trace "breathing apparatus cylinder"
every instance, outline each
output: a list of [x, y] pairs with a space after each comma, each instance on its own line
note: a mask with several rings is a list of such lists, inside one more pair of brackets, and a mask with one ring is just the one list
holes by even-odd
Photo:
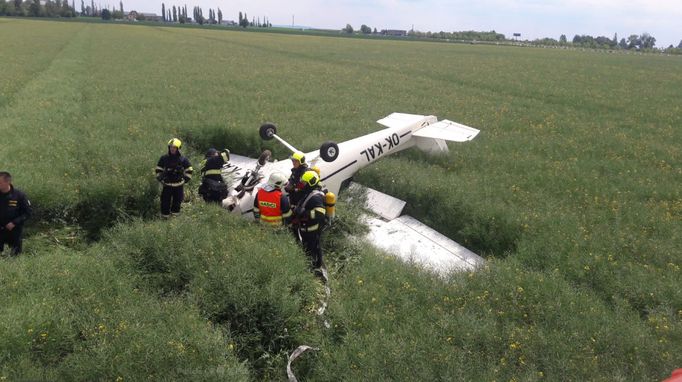
[[336, 196], [335, 194], [331, 192], [327, 192], [325, 196], [325, 202], [326, 216], [331, 220], [333, 220], [335, 216], [335, 212]]

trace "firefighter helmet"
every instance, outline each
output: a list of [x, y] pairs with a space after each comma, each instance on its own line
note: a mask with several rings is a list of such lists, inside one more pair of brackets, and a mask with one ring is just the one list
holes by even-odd
[[315, 186], [319, 183], [320, 179], [319, 175], [314, 171], [312, 170], [308, 170], [302, 175], [301, 180], [305, 183], [311, 187]]
[[304, 153], [300, 152], [301, 151], [297, 151], [293, 153], [290, 158], [293, 160], [296, 160], [303, 164], [305, 163], [305, 158]]
[[287, 179], [283, 173], [279, 172], [273, 172], [269, 177], [267, 184], [275, 188], [280, 189], [286, 184], [287, 180]]
[[182, 144], [181, 140], [177, 138], [173, 138], [167, 142], [169, 147], [173, 146], [178, 148], [179, 149], [181, 148]]

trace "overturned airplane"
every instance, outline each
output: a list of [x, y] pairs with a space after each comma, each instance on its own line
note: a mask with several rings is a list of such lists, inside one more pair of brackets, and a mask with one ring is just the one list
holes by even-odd
[[[444, 153], [448, 151], [446, 141], [465, 142], [475, 138], [480, 130], [447, 120], [438, 121], [436, 117], [401, 113], [393, 113], [377, 122], [384, 125], [385, 129], [340, 143], [326, 142], [319, 149], [305, 154], [306, 161], [310, 167], [316, 166], [320, 169], [321, 181], [330, 192], [337, 194], [343, 186], [360, 188], [367, 192], [367, 209], [374, 214], [363, 217], [370, 230], [366, 238], [373, 245], [408, 261], [412, 261], [442, 274], [460, 270], [472, 270], [483, 263], [483, 259], [469, 250], [409, 216], [401, 215], [405, 202], [387, 195], [351, 182], [352, 176], [360, 169], [386, 156], [414, 146], [428, 153]], [[258, 186], [273, 172], [290, 173], [291, 161], [269, 161], [270, 154], [267, 150], [257, 159], [232, 154], [230, 160], [222, 169], [223, 178], [232, 179], [228, 196], [222, 203], [224, 208], [248, 218], [252, 218], [253, 202]], [[299, 151], [279, 136], [275, 125], [267, 123], [260, 127], [260, 137], [265, 140], [275, 139], [293, 152]]]

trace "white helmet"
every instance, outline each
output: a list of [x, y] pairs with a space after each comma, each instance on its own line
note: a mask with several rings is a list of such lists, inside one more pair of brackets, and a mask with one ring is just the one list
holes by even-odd
[[272, 187], [279, 189], [281, 189], [286, 184], [287, 180], [286, 176], [283, 173], [279, 172], [273, 172], [269, 177], [267, 184]]

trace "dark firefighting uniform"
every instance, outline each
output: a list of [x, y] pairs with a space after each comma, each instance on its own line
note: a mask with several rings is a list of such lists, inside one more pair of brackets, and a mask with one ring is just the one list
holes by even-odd
[[[22, 242], [23, 224], [31, 215], [31, 207], [30, 202], [24, 193], [10, 185], [10, 191], [7, 193], [0, 193], [0, 252], [4, 251], [4, 245], [7, 244], [11, 249], [10, 255], [19, 255], [22, 251]], [[5, 226], [10, 222], [14, 223], [14, 227], [10, 232]]]
[[210, 202], [219, 203], [228, 196], [228, 188], [222, 177], [221, 172], [222, 166], [229, 161], [229, 155], [227, 151], [223, 151], [218, 156], [211, 156], [202, 161], [201, 166], [202, 182], [199, 188], [199, 193], [206, 202]]
[[318, 187], [311, 190], [306, 186], [304, 194], [295, 210], [295, 219], [297, 223], [297, 229], [299, 237], [307, 254], [311, 257], [313, 268], [320, 268], [324, 266], [323, 257], [321, 246], [321, 233], [326, 221], [325, 199], [325, 195]]
[[255, 218], [266, 225], [275, 226], [281, 226], [290, 224], [292, 216], [292, 212], [290, 208], [289, 198], [280, 189], [267, 187], [259, 189], [254, 200], [253, 212]]
[[157, 179], [162, 183], [163, 187], [161, 195], [161, 215], [167, 217], [172, 213], [177, 215], [180, 211], [180, 207], [184, 197], [184, 184], [192, 178], [193, 169], [189, 161], [186, 157], [182, 156], [179, 149], [175, 155], [170, 154], [170, 148], [168, 153], [160, 158], [157, 165], [156, 170]]
[[285, 191], [288, 193], [290, 202], [292, 206], [296, 206], [301, 199], [304, 193], [304, 183], [301, 182], [301, 178], [304, 173], [309, 169], [307, 165], [303, 163], [297, 168], [291, 168], [291, 175], [285, 188]]

